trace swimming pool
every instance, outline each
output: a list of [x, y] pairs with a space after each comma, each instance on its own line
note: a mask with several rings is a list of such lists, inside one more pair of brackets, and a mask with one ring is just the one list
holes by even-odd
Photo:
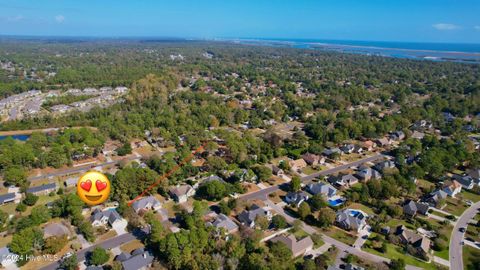
[[344, 200], [340, 198], [333, 200], [328, 200], [329, 205], [333, 207], [338, 206], [342, 204], [343, 204]]
[[13, 135], [9, 136], [0, 136], [0, 140], [3, 140], [9, 137], [11, 137], [16, 140], [24, 141], [29, 140], [27, 139], [31, 136], [29, 135]]
[[360, 213], [361, 215], [361, 212], [356, 210], [350, 209], [349, 212], [350, 215], [354, 217], [357, 217]]

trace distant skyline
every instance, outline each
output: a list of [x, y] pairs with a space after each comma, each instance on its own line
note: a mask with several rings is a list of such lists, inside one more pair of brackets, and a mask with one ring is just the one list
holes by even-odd
[[228, 1], [224, 0], [178, 0], [172, 1], [156, 0], [133, 1], [113, 0], [84, 0], [80, 1], [64, 0], [0, 0], [0, 35], [123, 37], [167, 37], [190, 38], [264, 38], [309, 39], [359, 40], [382, 41], [466, 43], [480, 43], [480, 2], [476, 0], [418, 0], [414, 1], [384, 0], [255, 0]]

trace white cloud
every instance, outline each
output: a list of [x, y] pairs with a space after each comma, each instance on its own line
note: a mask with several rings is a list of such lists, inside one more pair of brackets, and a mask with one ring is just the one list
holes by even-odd
[[22, 20], [25, 18], [21, 15], [18, 15], [13, 17], [9, 17], [8, 16], [7, 21], [12, 22], [17, 22]]
[[474, 29], [480, 31], [480, 25], [476, 25], [475, 27], [474, 25]]
[[55, 21], [58, 23], [63, 23], [65, 21], [65, 17], [62, 15], [59, 15], [55, 16]]
[[443, 31], [444, 30], [452, 30], [459, 29], [460, 27], [454, 24], [444, 23], [436, 23], [438, 24], [434, 24], [431, 26], [435, 28], [435, 29]]

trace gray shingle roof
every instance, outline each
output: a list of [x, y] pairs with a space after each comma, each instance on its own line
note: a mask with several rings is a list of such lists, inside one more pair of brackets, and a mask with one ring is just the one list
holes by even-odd
[[34, 193], [43, 191], [52, 189], [56, 189], [56, 183], [48, 183], [50, 184], [46, 184], [39, 186], [34, 187], [27, 189], [26, 193]]
[[15, 198], [15, 193], [7, 193], [9, 194], [0, 195], [0, 204], [1, 204], [13, 201]]

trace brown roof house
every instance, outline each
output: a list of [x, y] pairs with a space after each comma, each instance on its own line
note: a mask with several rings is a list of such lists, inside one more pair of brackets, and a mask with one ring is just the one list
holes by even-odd
[[193, 197], [191, 196], [195, 195], [195, 190], [192, 186], [188, 185], [182, 185], [170, 189], [170, 193], [174, 200], [179, 203], [183, 203], [187, 201], [189, 197]]
[[325, 157], [309, 153], [305, 153], [307, 154], [302, 155], [303, 160], [308, 164], [312, 166], [314, 166], [325, 163]]
[[284, 235], [280, 235], [271, 239], [270, 241], [274, 243], [277, 242], [281, 242], [283, 243], [292, 251], [293, 257], [297, 257], [302, 255], [312, 250], [313, 246], [313, 242], [309, 235], [308, 236], [302, 239], [297, 241], [296, 237], [293, 235], [286, 236]]
[[289, 161], [289, 164], [291, 168], [291, 170], [297, 172], [306, 167], [307, 167], [307, 164], [304, 159], [299, 159], [295, 160]]
[[395, 233], [400, 239], [403, 244], [413, 247], [417, 252], [419, 254], [423, 257], [428, 257], [430, 251], [431, 241], [427, 238], [412, 231], [407, 229], [405, 226], [401, 225], [399, 226], [398, 226]]

